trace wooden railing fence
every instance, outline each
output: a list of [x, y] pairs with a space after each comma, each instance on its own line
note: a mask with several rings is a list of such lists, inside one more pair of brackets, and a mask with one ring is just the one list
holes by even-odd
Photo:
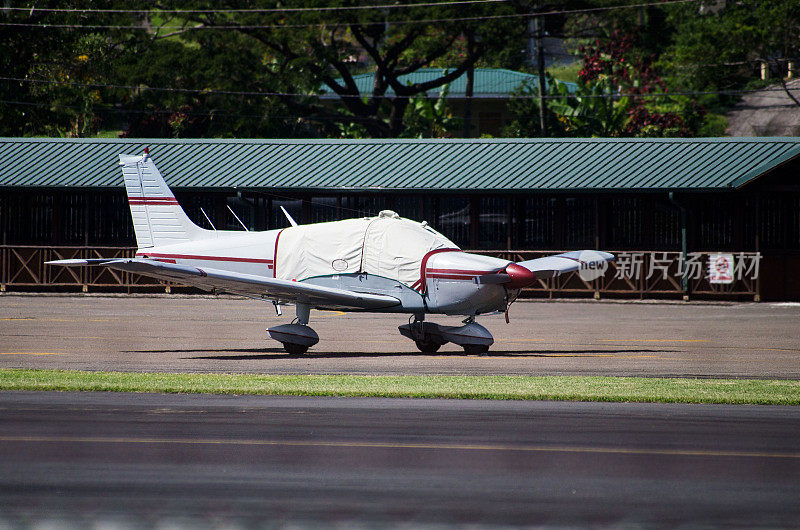
[[[689, 296], [707, 298], [749, 298], [759, 300], [758, 261], [761, 257], [756, 253], [736, 253], [735, 257], [743, 267], [733, 282], [728, 284], [712, 284], [707, 277], [709, 253], [693, 253], [693, 258], [686, 268], [689, 276], [686, 292], [683, 287], [681, 252], [641, 251], [615, 252], [618, 259], [610, 264], [605, 274], [598, 279], [585, 281], [577, 271], [549, 279], [543, 279], [525, 292], [526, 296], [557, 298], [563, 296], [657, 298]], [[0, 291], [16, 290], [41, 291], [63, 290], [88, 292], [95, 291], [129, 292], [163, 290], [169, 292], [176, 286], [139, 275], [115, 271], [102, 267], [86, 267], [74, 268], [45, 266], [45, 262], [60, 259], [113, 258], [133, 257], [136, 249], [132, 247], [36, 246], [0, 245]], [[560, 251], [492, 251], [483, 250], [474, 252], [515, 261], [521, 261], [551, 255]]]

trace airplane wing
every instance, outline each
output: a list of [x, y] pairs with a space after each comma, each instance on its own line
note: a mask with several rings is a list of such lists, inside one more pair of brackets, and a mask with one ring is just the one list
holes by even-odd
[[230, 293], [257, 297], [287, 303], [304, 303], [316, 308], [328, 309], [371, 310], [391, 307], [401, 304], [398, 299], [391, 296], [358, 292], [314, 285], [306, 283], [206, 268], [201, 268], [166, 263], [145, 259], [71, 259], [46, 262], [47, 265], [71, 266], [104, 266], [118, 270], [149, 276], [164, 280], [172, 281], [210, 291], [214, 289]]
[[519, 262], [517, 264], [529, 270], [535, 274], [537, 278], [551, 278], [561, 274], [578, 270], [582, 267], [597, 265], [602, 265], [606, 262], [615, 260], [614, 255], [606, 252], [591, 250], [583, 250], [581, 251], [575, 251]]

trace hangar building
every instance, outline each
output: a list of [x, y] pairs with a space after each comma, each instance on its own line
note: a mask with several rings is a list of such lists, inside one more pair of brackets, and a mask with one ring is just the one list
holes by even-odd
[[[188, 140], [0, 138], [0, 290], [80, 287], [84, 290], [146, 288], [149, 280], [113, 275], [106, 271], [55, 271], [41, 264], [48, 259], [131, 255], [134, 240], [117, 155], [142, 153], [146, 147], [190, 217], [204, 228], [247, 229], [262, 230], [288, 226], [279, 207], [284, 206], [300, 223], [319, 222], [370, 215], [387, 208], [412, 219], [425, 220], [463, 248], [514, 259], [526, 259], [557, 251], [598, 248], [621, 255], [603, 279], [585, 282], [576, 275], [543, 281], [528, 294], [535, 296], [575, 296], [694, 297], [785, 300], [800, 299], [800, 138], [632, 139], [311, 140]], [[710, 268], [722, 256], [731, 256], [732, 281], [711, 277]]]

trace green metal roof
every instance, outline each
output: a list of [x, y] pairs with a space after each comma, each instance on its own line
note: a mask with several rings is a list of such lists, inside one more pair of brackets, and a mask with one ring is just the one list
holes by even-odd
[[[488, 68], [475, 68], [474, 73], [473, 97], [484, 98], [506, 98], [526, 81], [532, 86], [538, 86], [538, 75], [504, 69]], [[406, 85], [427, 82], [444, 76], [447, 70], [438, 68], [424, 68], [399, 77], [399, 81]], [[352, 76], [361, 95], [368, 95], [373, 91], [375, 73], [369, 73]], [[450, 83], [447, 98], [465, 98], [467, 77], [465, 73]], [[320, 89], [323, 93], [322, 98], [339, 98], [324, 84]], [[578, 88], [577, 84], [569, 82], [563, 82], [568, 88], [570, 92], [575, 92]], [[441, 87], [427, 92], [428, 97], [438, 97]], [[388, 88], [386, 96], [394, 96], [394, 91]]]
[[141, 154], [146, 146], [169, 185], [180, 188], [247, 189], [377, 190], [509, 191], [678, 190], [720, 190], [738, 188], [781, 164], [800, 156], [800, 138], [630, 139], [493, 139], [423, 140], [172, 140], [0, 138], [0, 187], [122, 187], [122, 177], [118, 167], [118, 154]]

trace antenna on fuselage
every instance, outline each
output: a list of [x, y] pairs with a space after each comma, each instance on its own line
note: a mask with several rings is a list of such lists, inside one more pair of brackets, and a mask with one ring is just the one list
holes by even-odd
[[299, 226], [298, 225], [298, 224], [291, 216], [286, 209], [282, 206], [280, 206], [280, 208], [284, 214], [291, 225], [293, 227]]
[[236, 214], [230, 206], [231, 205], [226, 205], [226, 206], [230, 212], [236, 219], [245, 230], [245, 231], [249, 231], [249, 230], [246, 226]]
[[204, 216], [214, 231], [216, 231], [216, 229], [214, 225], [211, 221], [209, 217], [203, 209], [204, 208], [200, 207], [201, 212]]

